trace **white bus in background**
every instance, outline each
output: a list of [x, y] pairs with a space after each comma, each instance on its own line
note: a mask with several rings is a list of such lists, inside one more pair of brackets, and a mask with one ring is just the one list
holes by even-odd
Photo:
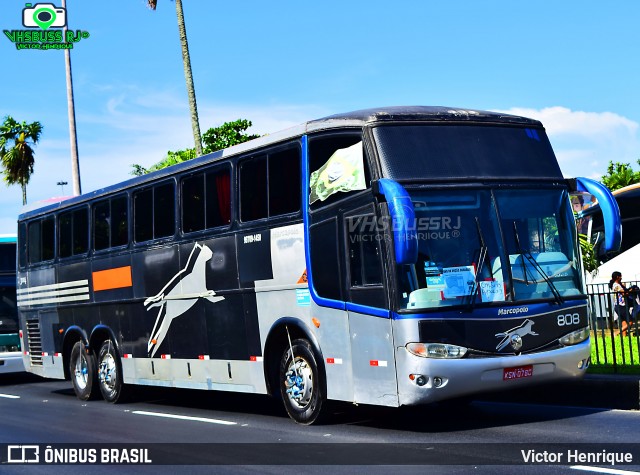
[[16, 298], [16, 234], [11, 235], [0, 235], [0, 374], [24, 371], [18, 328]]
[[588, 238], [595, 243], [599, 261], [603, 262], [595, 275], [587, 273], [586, 284], [608, 284], [614, 271], [622, 272], [623, 282], [640, 282], [640, 184], [633, 184], [612, 192], [618, 205], [623, 229], [621, 246], [619, 253], [607, 253], [602, 250], [602, 246], [604, 230], [603, 216], [598, 203], [584, 210], [581, 215], [583, 219], [590, 220]]

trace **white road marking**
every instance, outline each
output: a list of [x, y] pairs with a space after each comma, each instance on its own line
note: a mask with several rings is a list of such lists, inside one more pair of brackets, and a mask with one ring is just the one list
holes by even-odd
[[570, 468], [572, 469], [593, 472], [609, 474], [614, 475], [636, 475], [640, 473], [640, 472], [624, 470], [607, 468], [601, 467], [581, 466], [571, 466]]
[[186, 416], [173, 414], [152, 412], [144, 411], [132, 411], [132, 414], [145, 415], [149, 416], [162, 417], [173, 419], [177, 419], [190, 421], [203, 422], [215, 424], [226, 425], [235, 425], [238, 423], [234, 422], [207, 418]]
[[0, 394], [0, 397], [4, 398], [13, 399], [20, 399], [20, 396], [13, 395], [7, 394]]

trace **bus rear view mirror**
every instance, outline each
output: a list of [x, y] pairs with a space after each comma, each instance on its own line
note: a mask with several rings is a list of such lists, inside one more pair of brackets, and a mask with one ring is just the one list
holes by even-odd
[[597, 200], [601, 210], [603, 218], [605, 231], [604, 244], [604, 252], [619, 251], [621, 245], [622, 235], [622, 227], [619, 208], [617, 203], [610, 190], [600, 183], [594, 180], [586, 178], [576, 178], [576, 185], [577, 191], [583, 192], [587, 192], [594, 196]]
[[389, 208], [389, 212], [391, 217], [392, 232], [394, 240], [395, 259], [398, 264], [414, 264], [417, 262], [418, 250], [418, 245], [415, 221], [415, 212], [413, 204], [409, 195], [403, 186], [393, 180], [383, 178], [377, 181], [377, 193], [384, 196]]

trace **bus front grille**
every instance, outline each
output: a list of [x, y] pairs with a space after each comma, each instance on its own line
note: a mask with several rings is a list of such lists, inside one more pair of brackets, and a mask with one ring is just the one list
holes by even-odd
[[43, 366], [42, 349], [42, 345], [40, 328], [40, 324], [38, 320], [26, 320], [28, 344], [31, 366]]

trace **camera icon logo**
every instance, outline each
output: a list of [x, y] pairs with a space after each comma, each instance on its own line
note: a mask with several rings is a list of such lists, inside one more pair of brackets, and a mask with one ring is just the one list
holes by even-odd
[[40, 27], [43, 31], [51, 27], [56, 27], [60, 28], [66, 26], [66, 10], [63, 8], [57, 7], [52, 4], [41, 3], [33, 5], [30, 3], [26, 3], [23, 12], [23, 26], [31, 28], [35, 28]]

